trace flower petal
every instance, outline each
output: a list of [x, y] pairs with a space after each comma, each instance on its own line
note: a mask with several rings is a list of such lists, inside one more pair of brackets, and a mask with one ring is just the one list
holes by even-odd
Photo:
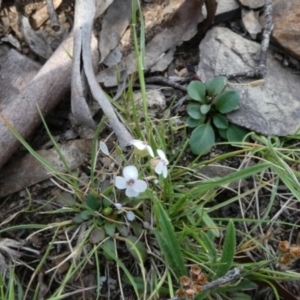
[[139, 140], [133, 140], [129, 143], [138, 149], [140, 150], [144, 150], [146, 147], [146, 145], [143, 141]]
[[137, 179], [138, 177], [138, 171], [136, 167], [134, 166], [126, 166], [123, 170], [123, 175], [127, 181], [131, 179]]
[[154, 157], [154, 153], [151, 147], [152, 146], [147, 145], [147, 149], [149, 154], [150, 154], [151, 157]]
[[116, 209], [120, 210], [122, 208], [122, 204], [120, 203], [114, 203], [114, 205], [116, 208]]
[[126, 213], [126, 217], [128, 221], [133, 221], [135, 218], [135, 214], [131, 211], [127, 211]]
[[155, 171], [157, 174], [161, 174], [163, 170], [164, 164], [161, 160], [156, 166], [155, 169]]
[[116, 176], [115, 181], [115, 186], [119, 189], [125, 189], [127, 187], [127, 183], [124, 177], [118, 176]]
[[128, 186], [130, 187], [127, 187], [125, 193], [127, 197], [136, 197], [140, 194], [139, 193], [133, 190], [132, 187]]
[[157, 149], [157, 153], [158, 155], [161, 159], [162, 160], [166, 160], [167, 161], [166, 155], [165, 154], [161, 149]]
[[131, 187], [133, 190], [139, 193], [141, 193], [145, 191], [147, 189], [147, 185], [145, 181], [141, 180], [136, 180], [132, 186]]
[[168, 170], [166, 165], [164, 165], [163, 168], [162, 173], [164, 178], [166, 178], [168, 173]]

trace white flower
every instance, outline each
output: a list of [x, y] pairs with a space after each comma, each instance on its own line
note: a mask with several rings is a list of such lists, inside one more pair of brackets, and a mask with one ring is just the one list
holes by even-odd
[[131, 211], [127, 211], [126, 213], [126, 217], [128, 221], [133, 221], [135, 218], [135, 214]]
[[157, 153], [159, 157], [152, 160], [151, 163], [156, 173], [160, 175], [161, 173], [165, 179], [166, 178], [168, 173], [167, 166], [169, 163], [169, 161], [167, 159], [165, 154], [162, 150], [158, 149], [157, 148]]
[[138, 172], [136, 167], [134, 166], [128, 166], [123, 169], [123, 176], [125, 177], [117, 176], [116, 175], [115, 182], [115, 186], [119, 189], [126, 189], [125, 194], [129, 197], [135, 197], [146, 190], [147, 189], [147, 185], [145, 181], [141, 180], [138, 179]]
[[122, 204], [120, 203], [114, 203], [114, 205], [118, 211], [119, 210], [122, 208]]
[[154, 153], [151, 147], [146, 142], [138, 140], [133, 140], [129, 143], [132, 145], [138, 150], [138, 154], [141, 156], [145, 156], [149, 154], [150, 154], [151, 157], [154, 157]]

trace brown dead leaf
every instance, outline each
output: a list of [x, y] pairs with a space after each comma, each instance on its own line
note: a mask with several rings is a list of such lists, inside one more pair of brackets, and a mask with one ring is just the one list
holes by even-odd
[[132, 0], [115, 0], [109, 7], [105, 16], [102, 23], [102, 28], [100, 36], [99, 45], [99, 49], [101, 56], [101, 63], [105, 59], [112, 49], [113, 49], [117, 46], [120, 40], [126, 29], [130, 23], [132, 12]]

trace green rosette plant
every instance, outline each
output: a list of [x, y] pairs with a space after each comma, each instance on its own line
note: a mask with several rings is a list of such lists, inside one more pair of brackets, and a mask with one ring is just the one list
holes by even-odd
[[220, 76], [212, 79], [208, 79], [205, 83], [198, 81], [191, 81], [188, 87], [188, 95], [191, 101], [187, 106], [187, 112], [189, 116], [186, 122], [187, 126], [194, 128], [190, 138], [190, 146], [193, 153], [197, 155], [208, 153], [211, 149], [215, 142], [215, 133], [214, 128], [218, 131], [221, 137], [230, 142], [235, 142], [242, 141], [248, 132], [247, 130], [239, 126], [230, 123], [226, 117], [226, 114], [238, 109], [239, 107], [240, 96], [238, 92], [226, 89], [227, 83], [227, 77]]

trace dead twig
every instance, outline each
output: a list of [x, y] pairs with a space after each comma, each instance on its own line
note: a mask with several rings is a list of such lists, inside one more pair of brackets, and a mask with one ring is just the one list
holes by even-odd
[[[201, 287], [202, 292], [204, 291], [218, 287], [222, 285], [224, 285], [237, 280], [241, 278], [242, 265], [231, 270], [225, 275], [223, 277], [219, 278], [212, 282], [206, 284], [202, 286]], [[179, 300], [184, 298], [172, 297], [174, 298], [170, 298], [169, 300]]]
[[265, 26], [263, 34], [263, 36], [261, 44], [261, 49], [259, 65], [253, 70], [238, 73], [226, 74], [219, 74], [225, 76], [228, 78], [244, 77], [247, 78], [263, 78], [266, 76], [267, 70], [267, 66], [266, 62], [267, 58], [267, 51], [269, 46], [270, 38], [271, 33], [273, 29], [272, 14], [272, 0], [266, 0], [265, 5]]
[[48, 14], [50, 18], [51, 24], [51, 26], [54, 31], [58, 31], [60, 29], [60, 25], [55, 10], [53, 3], [53, 0], [46, 0], [47, 10]]
[[266, 0], [265, 7], [265, 28], [263, 33], [263, 37], [261, 45], [261, 50], [259, 66], [256, 69], [257, 77], [262, 78], [266, 77], [266, 68], [267, 52], [269, 45], [270, 40], [270, 36], [274, 26], [273, 27], [272, 18], [272, 0]]
[[146, 78], [146, 83], [162, 83], [166, 85], [182, 91], [186, 93], [187, 91], [187, 87], [181, 85], [169, 79], [162, 76], [152, 76], [154, 77], [150, 77]]

